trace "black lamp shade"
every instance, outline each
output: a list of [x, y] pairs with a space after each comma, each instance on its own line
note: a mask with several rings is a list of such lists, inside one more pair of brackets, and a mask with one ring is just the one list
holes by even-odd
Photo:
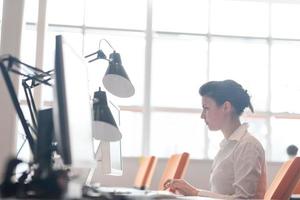
[[119, 53], [113, 52], [110, 56], [110, 61], [107, 70], [103, 79], [103, 83], [106, 89], [111, 93], [116, 96], [124, 98], [133, 96], [135, 92], [134, 86], [132, 84], [123, 66], [122, 65], [121, 58]]
[[106, 93], [100, 90], [94, 93], [93, 113], [94, 117], [93, 126], [93, 134], [94, 138], [103, 141], [117, 141], [121, 139], [122, 135], [119, 129], [107, 104], [107, 100]]

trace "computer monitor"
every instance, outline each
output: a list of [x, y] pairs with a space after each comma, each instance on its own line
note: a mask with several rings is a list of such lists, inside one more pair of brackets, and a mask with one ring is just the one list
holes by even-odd
[[75, 52], [62, 35], [56, 35], [55, 62], [55, 74], [54, 95], [53, 116], [55, 141], [57, 141], [58, 151], [62, 158], [64, 164], [68, 166], [89, 168], [93, 166], [95, 161], [94, 157], [92, 133], [92, 120], [91, 107], [88, 86], [88, 82], [87, 67], [84, 60]]

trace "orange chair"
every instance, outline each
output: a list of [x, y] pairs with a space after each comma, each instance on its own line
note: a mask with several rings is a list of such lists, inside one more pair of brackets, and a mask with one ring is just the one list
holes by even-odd
[[289, 199], [293, 191], [293, 190], [297, 183], [299, 179], [300, 175], [300, 157], [295, 157], [283, 163], [283, 164], [277, 173], [266, 193], [265, 192], [264, 200], [269, 200], [274, 199], [287, 200]]
[[139, 169], [138, 169], [134, 183], [134, 187], [142, 190], [146, 189], [150, 187], [151, 182], [154, 172], [157, 162], [157, 158], [154, 156], [149, 156], [147, 157], [143, 157], [140, 163]]
[[[182, 179], [186, 171], [187, 167], [189, 163], [189, 153], [183, 152], [185, 153], [179, 154], [175, 154], [170, 157], [167, 163], [162, 176], [160, 180], [158, 190], [164, 190], [164, 183], [169, 179]], [[173, 192], [175, 191], [170, 191]]]
[[[293, 191], [293, 194], [300, 194], [300, 182], [299, 180], [295, 187]], [[299, 172], [300, 174], [300, 171]]]

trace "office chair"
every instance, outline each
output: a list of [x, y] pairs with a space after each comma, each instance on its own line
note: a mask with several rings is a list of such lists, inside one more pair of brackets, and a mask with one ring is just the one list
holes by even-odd
[[[169, 158], [163, 173], [161, 178], [159, 184], [158, 190], [164, 190], [164, 183], [169, 179], [182, 179], [185, 174], [187, 167], [189, 163], [189, 153], [183, 152], [185, 153], [179, 154], [174, 154]], [[173, 192], [175, 191], [170, 191]]]
[[134, 187], [143, 190], [148, 189], [150, 186], [151, 182], [154, 172], [157, 162], [157, 158], [154, 156], [146, 156], [148, 157], [143, 157], [140, 163], [140, 165], [136, 175], [134, 183]]
[[292, 194], [293, 190], [299, 179], [300, 175], [299, 170], [300, 172], [300, 157], [295, 157], [283, 163], [276, 175], [270, 186], [265, 194], [264, 199], [265, 200], [277, 199], [284, 200], [288, 200]]
[[[295, 187], [293, 191], [293, 194], [298, 194], [299, 196], [300, 192], [300, 180], [299, 180]], [[299, 173], [300, 173], [300, 172], [299, 171]]]

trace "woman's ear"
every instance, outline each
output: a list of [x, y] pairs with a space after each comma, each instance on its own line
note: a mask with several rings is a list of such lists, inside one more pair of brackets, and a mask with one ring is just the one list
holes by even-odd
[[229, 112], [231, 112], [233, 108], [232, 105], [229, 101], [225, 101], [223, 105], [224, 111]]

